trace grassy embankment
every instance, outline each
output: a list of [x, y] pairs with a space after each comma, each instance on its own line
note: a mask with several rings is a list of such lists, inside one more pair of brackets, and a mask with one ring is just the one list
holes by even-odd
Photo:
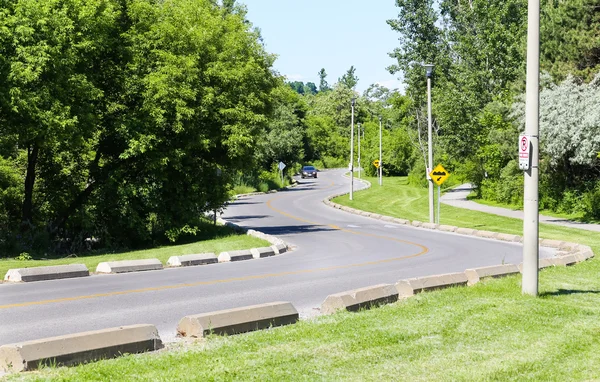
[[206, 230], [201, 233], [192, 241], [185, 244], [165, 246], [156, 248], [133, 251], [126, 251], [110, 253], [102, 253], [92, 252], [65, 258], [22, 260], [14, 258], [0, 259], [0, 278], [4, 278], [4, 276], [9, 269], [81, 263], [86, 265], [93, 272], [99, 263], [108, 261], [129, 260], [156, 258], [165, 264], [170, 256], [211, 252], [218, 253], [224, 251], [269, 246], [268, 242], [245, 234], [236, 232], [230, 228], [221, 226], [213, 227], [207, 226]]
[[[292, 326], [231, 337], [213, 337], [193, 345], [176, 345], [175, 349], [157, 354], [132, 356], [70, 368], [49, 369], [27, 375], [24, 379], [45, 380], [245, 380], [351, 380], [355, 381], [408, 380], [432, 381], [517, 380], [556, 381], [600, 379], [600, 277], [600, 260], [595, 258], [578, 265], [545, 269], [540, 274], [540, 298], [522, 296], [520, 290], [520, 276], [488, 280], [471, 287], [461, 287], [421, 294], [398, 303], [359, 313], [342, 313], [301, 322]], [[369, 190], [355, 193], [355, 200], [350, 204], [347, 197], [339, 197], [336, 202], [408, 219], [427, 220], [426, 190], [407, 186], [404, 179], [384, 179], [384, 187], [374, 186]], [[519, 234], [521, 229], [521, 221], [442, 206], [442, 223]], [[600, 255], [600, 235], [561, 227], [541, 226], [542, 236], [589, 244]]]

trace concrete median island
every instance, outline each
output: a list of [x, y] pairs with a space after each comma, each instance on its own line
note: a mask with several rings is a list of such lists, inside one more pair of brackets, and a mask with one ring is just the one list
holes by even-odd
[[144, 271], [159, 270], [163, 270], [163, 264], [157, 259], [143, 259], [141, 260], [127, 260], [119, 261], [103, 262], [99, 264], [96, 269], [96, 273], [123, 273]]
[[194, 337], [198, 338], [203, 337], [209, 334], [236, 334], [296, 323], [299, 319], [299, 314], [293, 305], [288, 302], [273, 302], [269, 303], [256, 305], [187, 316], [181, 319], [177, 327], [178, 334], [183, 337]]
[[4, 281], [9, 282], [29, 282], [51, 280], [89, 276], [89, 269], [83, 264], [71, 264], [69, 265], [65, 265], [49, 266], [26, 268], [10, 269], [5, 276]]
[[172, 267], [187, 266], [192, 266], [210, 264], [217, 263], [218, 261], [216, 254], [212, 253], [205, 253], [201, 254], [195, 254], [176, 256], [172, 256], [167, 260], [167, 265]]
[[17, 372], [36, 369], [43, 365], [67, 366], [110, 358], [129, 353], [139, 353], [157, 350], [162, 348], [162, 342], [154, 325], [133, 325], [60, 336], [0, 346], [0, 370], [12, 372]]
[[340, 310], [357, 311], [361, 309], [368, 309], [372, 307], [384, 304], [396, 302], [398, 299], [398, 292], [393, 284], [381, 284], [373, 286], [366, 287], [329, 295], [321, 305], [321, 314], [332, 314]]

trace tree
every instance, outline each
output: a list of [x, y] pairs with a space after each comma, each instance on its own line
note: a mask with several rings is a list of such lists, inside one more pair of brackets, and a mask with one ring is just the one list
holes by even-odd
[[307, 82], [304, 87], [304, 94], [311, 94], [313, 95], [318, 93], [318, 91], [316, 85], [312, 82]]
[[322, 68], [318, 73], [320, 79], [319, 86], [319, 90], [320, 92], [324, 92], [330, 90], [329, 86], [326, 80], [327, 74], [324, 68]]
[[356, 69], [352, 65], [345, 74], [337, 81], [350, 89], [354, 89], [359, 80], [357, 76], [355, 74]]

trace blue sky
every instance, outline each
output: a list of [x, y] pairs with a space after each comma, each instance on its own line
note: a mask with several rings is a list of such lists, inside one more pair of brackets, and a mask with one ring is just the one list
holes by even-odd
[[378, 83], [389, 88], [401, 88], [401, 83], [396, 75], [391, 74], [385, 69], [395, 61], [387, 55], [398, 46], [398, 35], [386, 24], [386, 20], [397, 17], [397, 13], [394, 0], [238, 0], [238, 3], [245, 4], [248, 9], [247, 17], [256, 27], [260, 28], [267, 51], [279, 55], [274, 68], [291, 81], [313, 82], [318, 86], [319, 79], [317, 73], [323, 67], [328, 74], [327, 81], [331, 85], [349, 69], [351, 65], [355, 66], [359, 82], [356, 89], [362, 93], [371, 83]]

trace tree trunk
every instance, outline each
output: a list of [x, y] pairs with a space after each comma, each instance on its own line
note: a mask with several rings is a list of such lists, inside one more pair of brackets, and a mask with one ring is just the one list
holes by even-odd
[[22, 214], [21, 230], [24, 232], [29, 231], [33, 224], [33, 204], [32, 200], [34, 187], [36, 178], [36, 168], [39, 152], [39, 146], [34, 142], [31, 147], [28, 148], [28, 158], [27, 171], [25, 181], [25, 189]]

